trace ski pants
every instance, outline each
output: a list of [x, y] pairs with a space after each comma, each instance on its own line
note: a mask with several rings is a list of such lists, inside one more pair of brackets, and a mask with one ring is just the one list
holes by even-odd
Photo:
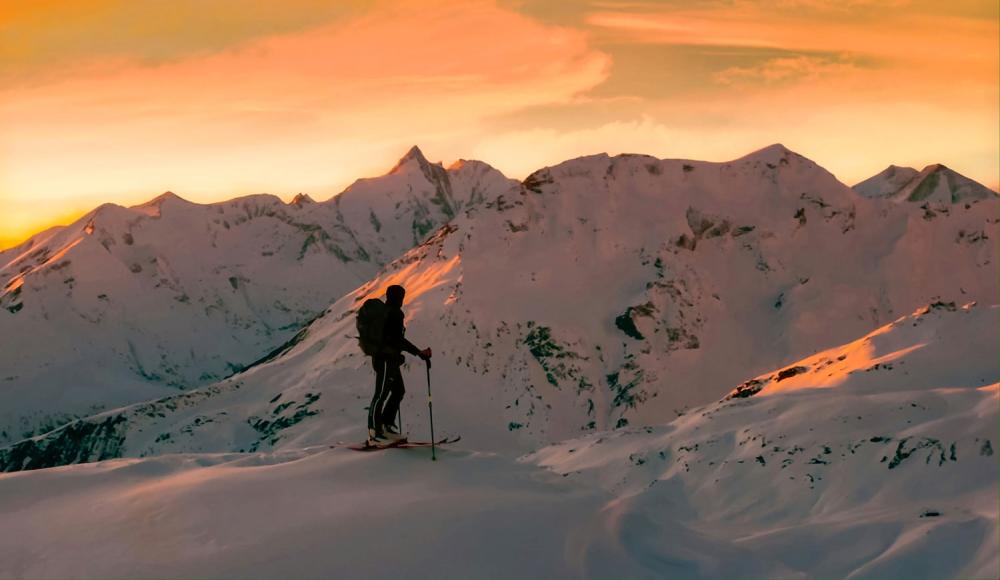
[[375, 389], [368, 413], [368, 430], [382, 431], [383, 425], [394, 425], [401, 401], [405, 393], [405, 389], [400, 368], [403, 356], [389, 354], [372, 356], [372, 362], [375, 373]]

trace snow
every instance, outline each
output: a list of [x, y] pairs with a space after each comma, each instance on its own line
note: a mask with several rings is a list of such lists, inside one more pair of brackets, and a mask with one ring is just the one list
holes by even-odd
[[[937, 190], [917, 204], [850, 189], [814, 162], [775, 144], [728, 163], [595, 154], [538, 170], [519, 185], [477, 160], [435, 165], [415, 147], [384, 177], [359, 181], [329, 202], [284, 204], [272, 196], [253, 196], [204, 207], [170, 196], [153, 204], [157, 217], [114, 205], [1, 254], [0, 336], [28, 336], [2, 364], [26, 378], [1, 393], [12, 422], [47, 408], [85, 416], [1, 448], [0, 500], [0, 576], [244, 576], [485, 577], [997, 577], [997, 291], [997, 196], [949, 198]], [[407, 336], [419, 346], [434, 347], [433, 386], [436, 435], [463, 435], [432, 464], [428, 449], [398, 449], [364, 455], [329, 444], [362, 439], [373, 375], [355, 340], [354, 309], [393, 283], [406, 286]], [[193, 341], [198, 353], [226, 353], [228, 336], [241, 337], [238, 372], [176, 386], [135, 375], [135, 360], [151, 375], [147, 347], [173, 358]], [[414, 438], [428, 438], [425, 367], [411, 359], [401, 419]], [[222, 321], [190, 316], [171, 296], [183, 291], [191, 300], [225, 294]], [[146, 286], [126, 267], [141, 250], [158, 273]], [[70, 377], [98, 377], [88, 413]], [[123, 340], [137, 351], [126, 365], [105, 351]], [[71, 307], [103, 323], [77, 323], [60, 308]], [[194, 373], [212, 364], [195, 356], [177, 371]], [[70, 297], [60, 297], [66, 269], [78, 280]], [[297, 319], [267, 302], [301, 303]], [[53, 359], [72, 362], [60, 368], [32, 370]], [[82, 299], [111, 287], [110, 300]], [[393, 558], [378, 557], [385, 544], [396, 545]], [[367, 260], [340, 261], [338, 250]], [[73, 242], [56, 264], [50, 257]]]
[[918, 172], [913, 168], [890, 166], [882, 172], [854, 186], [855, 191], [866, 197], [891, 199], [896, 202], [916, 202], [942, 204], [947, 205], [975, 200], [995, 199], [998, 193], [940, 164], [932, 164]]
[[915, 177], [919, 174], [919, 170], [909, 167], [901, 167], [894, 165], [890, 165], [883, 171], [853, 186], [853, 189], [863, 196], [870, 198], [886, 198], [894, 195]]
[[371, 277], [383, 265], [419, 241], [413, 223], [432, 231], [451, 216], [438, 212], [429, 198], [438, 186], [457, 196], [456, 207], [506, 190], [513, 183], [482, 162], [475, 170], [437, 171], [430, 183], [425, 173], [391, 174], [366, 180], [363, 194], [350, 189], [323, 203], [312, 203], [303, 195], [286, 204], [274, 195], [259, 194], [208, 205], [191, 203], [170, 191], [131, 209], [107, 203], [69, 226], [50, 229], [0, 254], [0, 336], [6, 336], [0, 358], [0, 445], [49, 430], [74, 418], [212, 383], [245, 367], [286, 341], [334, 301]]
[[[898, 353], [890, 366], [859, 368], [848, 359], [844, 368], [821, 363], [827, 355], [856, 352], [854, 343], [790, 365], [807, 369], [746, 398], [733, 398], [696, 409], [664, 426], [597, 434], [545, 448], [525, 460], [617, 494], [616, 518], [634, 518], [649, 559], [665, 561], [675, 558], [672, 527], [688, 526], [717, 541], [732, 543], [764, 558], [773, 567], [760, 576], [946, 578], [984, 578], [997, 576], [998, 506], [996, 460], [993, 455], [998, 398], [994, 357], [997, 347], [997, 307], [954, 311], [940, 310], [904, 317], [858, 341], [879, 343], [878, 348]], [[824, 375], [833, 372], [835, 385]], [[828, 388], [815, 388], [817, 379]]]
[[[730, 163], [661, 160], [645, 156], [591, 156], [535, 172], [521, 189], [492, 194], [328, 307], [279, 357], [187, 396], [163, 392], [164, 402], [105, 406], [93, 421], [127, 417], [116, 429], [123, 455], [269, 448], [322, 443], [332, 433], [360, 438], [370, 391], [370, 368], [356, 347], [353, 311], [365, 298], [381, 295], [389, 284], [405, 285], [410, 340], [435, 349], [435, 383], [453, 392], [439, 401], [439, 413], [476, 449], [519, 453], [590, 431], [651, 424], [724, 396], [733, 385], [815, 353], [852, 341], [923, 305], [940, 300], [992, 302], [997, 294], [996, 249], [985, 233], [996, 224], [996, 199], [957, 206], [930, 219], [920, 206], [861, 198], [813, 162], [775, 146]], [[411, 424], [424, 424], [424, 408], [406, 409]], [[415, 154], [402, 163], [421, 175], [425, 164]], [[408, 382], [424, 383], [420, 367], [411, 364]], [[308, 290], [308, 278], [299, 278], [299, 287]]]
[[[996, 350], [996, 307], [933, 311], [903, 318], [872, 336], [891, 339], [893, 346], [925, 344], [895, 359], [896, 370], [882, 371], [884, 390], [872, 390], [847, 380], [836, 387], [787, 389], [710, 404], [663, 425], [598, 433], [562, 442], [522, 457], [477, 451], [463, 442], [440, 449], [438, 462], [430, 462], [427, 448], [361, 453], [325, 445], [304, 445], [267, 453], [164, 454], [0, 475], [0, 575], [15, 577], [310, 577], [321, 576], [389, 578], [414, 574], [444, 578], [515, 577], [705, 577], [996, 578], [997, 506], [995, 457], [984, 453], [984, 441], [996, 442], [998, 383], [981, 386], [954, 361], [966, 359], [965, 345], [950, 339], [960, 331]], [[957, 371], [939, 387], [913, 384], [900, 367], [923, 360]]]
[[440, 451], [440, 461], [430, 462], [428, 450], [417, 449], [367, 453], [338, 449], [315, 449], [289, 453], [261, 455], [169, 455], [143, 460], [123, 460], [3, 476], [0, 480], [0, 537], [0, 577], [244, 577], [251, 578], [304, 577], [389, 578], [412, 575], [455, 578], [492, 577], [576, 577], [573, 554], [563, 555], [565, 539], [585, 524], [606, 498], [602, 492], [570, 485], [557, 476], [496, 456], [465, 451]]

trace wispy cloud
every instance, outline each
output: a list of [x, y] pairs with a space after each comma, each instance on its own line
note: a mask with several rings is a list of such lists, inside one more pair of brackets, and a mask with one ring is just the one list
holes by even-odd
[[859, 68], [847, 55], [837, 58], [833, 58], [817, 56], [799, 55], [791, 57], [774, 58], [755, 66], [743, 67], [731, 67], [715, 73], [714, 77], [717, 82], [726, 85], [757, 84], [775, 84], [795, 82], [814, 82], [822, 78], [853, 73]]

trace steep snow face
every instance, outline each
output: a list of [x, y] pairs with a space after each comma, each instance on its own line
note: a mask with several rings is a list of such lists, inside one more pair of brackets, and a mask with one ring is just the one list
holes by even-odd
[[855, 191], [866, 197], [886, 198], [896, 202], [918, 202], [925, 205], [932, 204], [945, 205], [974, 202], [980, 200], [997, 198], [997, 193], [982, 185], [940, 164], [926, 166], [920, 173], [911, 168], [891, 166], [882, 172], [854, 186]]
[[998, 389], [996, 363], [998, 308], [936, 304], [880, 328], [858, 340], [802, 360], [742, 384], [721, 402], [699, 408], [665, 425], [597, 434], [542, 449], [525, 459], [575, 481], [593, 484], [620, 497], [602, 516], [610, 529], [650, 564], [670, 561], [679, 566], [705, 564], [673, 540], [691, 530], [759, 555], [783, 573], [763, 576], [907, 578], [992, 578], [997, 576], [998, 478], [996, 468]]
[[[427, 163], [416, 149], [388, 175], [371, 179], [322, 204], [300, 194], [288, 205], [272, 195], [253, 195], [211, 205], [192, 204], [169, 192], [132, 209], [106, 204], [69, 226], [50, 229], [0, 254], [0, 401], [0, 444], [46, 431], [74, 417], [174, 393], [178, 389], [206, 384], [237, 372], [287, 340], [336, 299], [371, 277], [385, 262], [406, 250], [428, 230], [438, 227], [457, 209], [506, 191], [513, 183], [485, 164], [476, 163], [477, 171], [447, 170]], [[447, 196], [448, 212], [430, 212], [420, 197], [429, 187], [429, 175]], [[413, 201], [408, 205], [393, 202], [399, 198]], [[364, 206], [364, 212], [341, 211]]]
[[[437, 433], [457, 432], [478, 449], [517, 451], [595, 430], [659, 424], [690, 407], [723, 397], [732, 384], [861, 336], [926, 303], [950, 300], [991, 302], [997, 293], [996, 249], [985, 232], [996, 226], [996, 199], [952, 207], [932, 215], [919, 206], [864, 199], [811, 162], [778, 146], [729, 163], [711, 163], [632, 156], [581, 158], [535, 173], [516, 191], [495, 196], [463, 213], [358, 289], [343, 297], [267, 362], [197, 392], [107, 412], [26, 445], [13, 468], [29, 457], [52, 457], [29, 464], [110, 456], [210, 450], [221, 451], [294, 447], [362, 437], [373, 372], [354, 341], [354, 312], [363, 300], [398, 282], [406, 287], [409, 336], [416, 344], [435, 348], [433, 376]], [[403, 410], [405, 424], [421, 432], [427, 423], [423, 367], [418, 362], [405, 369], [410, 393]]]

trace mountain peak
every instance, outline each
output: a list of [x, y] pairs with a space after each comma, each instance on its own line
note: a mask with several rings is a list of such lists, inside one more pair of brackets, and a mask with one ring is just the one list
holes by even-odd
[[890, 199], [897, 202], [918, 202], [929, 201], [943, 203], [955, 203], [994, 198], [998, 193], [940, 163], [926, 165], [920, 172], [911, 167], [903, 167], [891, 165], [881, 172], [853, 186], [854, 190], [864, 197]]
[[301, 193], [297, 193], [291, 201], [290, 205], [301, 207], [304, 205], [315, 203], [315, 201], [307, 194]]
[[458, 159], [451, 164], [447, 168], [448, 171], [457, 171], [469, 165], [482, 164], [483, 162], [471, 160], [462, 159]]
[[941, 174], [952, 173], [956, 175], [960, 175], [956, 172], [955, 172], [941, 163], [934, 163], [925, 166], [919, 173], [922, 176], [928, 176], [932, 174]]
[[878, 198], [889, 197], [896, 193], [920, 172], [914, 168], [893, 165], [889, 165], [887, 168], [875, 175], [855, 184], [852, 188], [861, 195], [868, 198]]
[[787, 161], [790, 157], [801, 157], [796, 153], [779, 143], [775, 143], [749, 153], [735, 160], [736, 161], [747, 161], [760, 162], [772, 164], [777, 164], [783, 160]]
[[414, 162], [421, 166], [425, 165], [429, 163], [424, 155], [417, 145], [413, 145], [403, 157], [401, 157], [393, 168], [389, 173], [395, 173], [401, 170], [408, 165]]
[[131, 206], [129, 209], [141, 212], [151, 216], [159, 216], [161, 212], [163, 205], [168, 202], [172, 204], [176, 203], [191, 204], [191, 202], [187, 201], [171, 191], [167, 191], [142, 204]]
[[792, 153], [792, 151], [780, 143], [774, 143], [758, 150], [754, 153], [762, 154], [760, 153], [772, 153], [781, 154]]
[[147, 207], [157, 207], [168, 201], [180, 201], [188, 204], [189, 202], [173, 192], [168, 190], [163, 193], [144, 203], [134, 206], [138, 208]]
[[462, 172], [493, 171], [500, 172], [488, 163], [480, 160], [468, 159], [458, 159], [445, 168], [449, 173]]
[[946, 203], [956, 203], [971, 200], [995, 198], [997, 194], [981, 184], [964, 176], [940, 163], [935, 163], [925, 167], [893, 197], [898, 201], [932, 201]]
[[784, 155], [793, 152], [781, 143], [774, 143], [752, 152], [750, 155]]

